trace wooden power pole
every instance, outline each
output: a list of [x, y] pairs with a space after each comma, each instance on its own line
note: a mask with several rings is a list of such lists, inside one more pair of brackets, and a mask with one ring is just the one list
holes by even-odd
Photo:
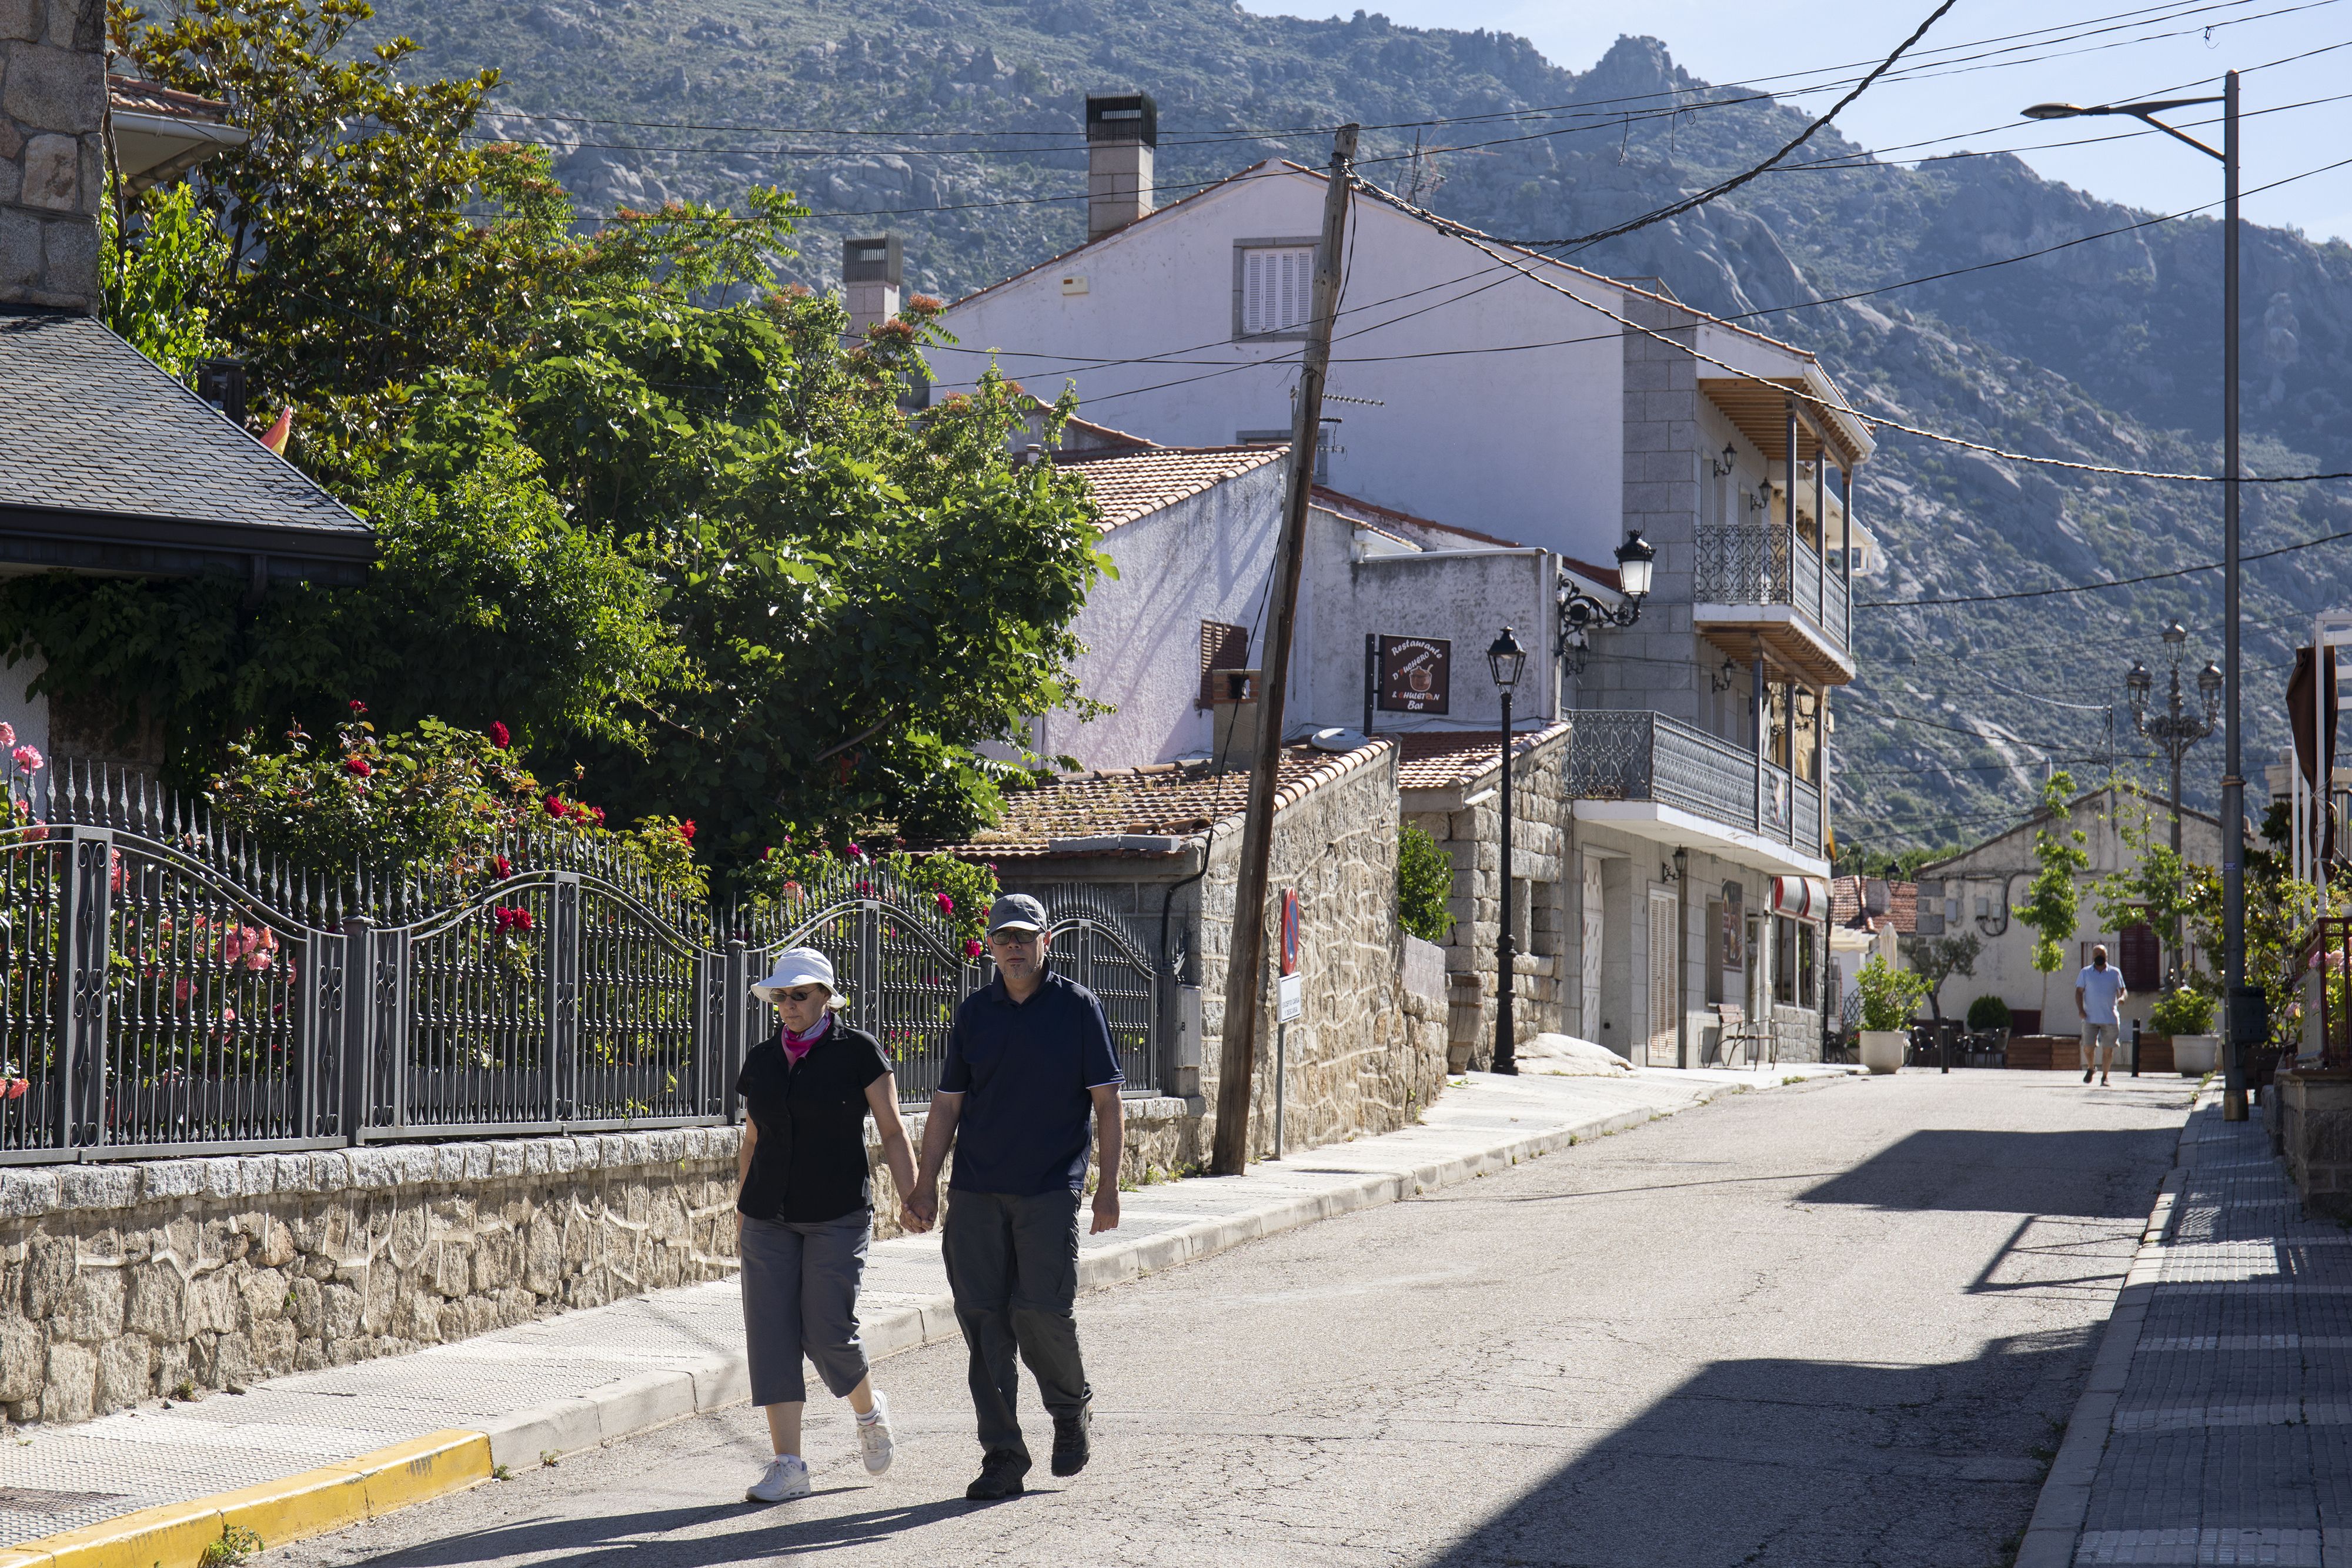
[[1312, 317], [1297, 388], [1285, 516], [1269, 590], [1271, 615], [1261, 663], [1258, 733], [1244, 822], [1225, 985], [1216, 1124], [1211, 1169], [1216, 1175], [1240, 1175], [1246, 1167], [1263, 977], [1269, 856], [1284, 724], [1284, 708], [1307, 512], [1317, 461], [1324, 387], [1339, 288], [1343, 242], [1359, 127], [1349, 122], [1336, 132], [1312, 293]]

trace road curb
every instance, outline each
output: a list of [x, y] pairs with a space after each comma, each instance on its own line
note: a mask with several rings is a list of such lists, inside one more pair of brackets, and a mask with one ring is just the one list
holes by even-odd
[[2161, 1264], [2160, 1249], [2187, 1173], [2184, 1153], [2209, 1095], [2200, 1090], [2177, 1139], [2175, 1161], [2162, 1181], [2105, 1328], [2090, 1374], [2041, 1492], [2012, 1568], [2072, 1568], [2095, 1477], [2111, 1429], [2115, 1411], [2137, 1347]]
[[490, 1445], [480, 1432], [451, 1428], [278, 1479], [185, 1502], [143, 1510], [94, 1525], [0, 1549], [0, 1568], [176, 1568], [194, 1563], [233, 1526], [252, 1531], [270, 1546], [304, 1539], [472, 1486], [492, 1477]]
[[[489, 1480], [501, 1469], [524, 1469], [749, 1399], [748, 1363], [742, 1351], [730, 1351], [624, 1378], [583, 1394], [529, 1406], [467, 1428], [451, 1428], [259, 1485], [155, 1508], [0, 1550], [0, 1568], [195, 1568], [205, 1550], [234, 1525], [253, 1531], [272, 1549]], [[1679, 1105], [1619, 1112], [1509, 1139], [1477, 1151], [1433, 1158], [1402, 1170], [1365, 1168], [1355, 1182], [1192, 1222], [1081, 1255], [1078, 1287], [1087, 1292], [1206, 1259], [1252, 1241], [1507, 1170], [1517, 1163], [1758, 1088], [1780, 1087], [1770, 1081], [1705, 1085]], [[940, 1295], [869, 1307], [860, 1314], [861, 1336], [872, 1361], [961, 1337], [950, 1296]], [[1320, 1171], [1348, 1170], [1348, 1145], [1311, 1151]]]

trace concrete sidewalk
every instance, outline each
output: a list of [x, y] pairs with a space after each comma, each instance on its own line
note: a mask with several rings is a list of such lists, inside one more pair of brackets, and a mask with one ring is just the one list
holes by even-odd
[[[0, 1450], [0, 1565], [191, 1564], [232, 1525], [278, 1545], [529, 1465], [749, 1397], [737, 1286], [730, 1279], [641, 1297], [405, 1355], [274, 1379], [244, 1394], [130, 1410], [67, 1429], [28, 1428]], [[1855, 1070], [1792, 1065], [1765, 1072], [1647, 1071], [1620, 1078], [1473, 1076], [1454, 1082], [1420, 1125], [1382, 1136], [1300, 1152], [1235, 1178], [1191, 1178], [1127, 1193], [1118, 1230], [1082, 1240], [1081, 1289], [1094, 1289], [1213, 1254], [1260, 1236], [1412, 1196], [1747, 1089]], [[875, 1245], [860, 1309], [865, 1343], [876, 1357], [958, 1336], [935, 1233]]]
[[2266, 1122], [2223, 1123], [2218, 1092], [2207, 1092], [2183, 1129], [2178, 1165], [2164, 1185], [2016, 1563], [2018, 1568], [2068, 1568], [2095, 1564], [2275, 1564], [2282, 1568], [2352, 1568], [2352, 1233], [2332, 1221], [2306, 1219], [2281, 1162], [2271, 1154]]

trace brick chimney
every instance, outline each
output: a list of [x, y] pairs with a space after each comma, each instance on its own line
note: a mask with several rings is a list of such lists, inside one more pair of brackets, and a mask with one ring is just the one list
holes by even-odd
[[1153, 211], [1155, 151], [1157, 142], [1156, 103], [1147, 93], [1088, 95], [1085, 108], [1089, 156], [1088, 239], [1094, 240], [1129, 225]]
[[103, 0], [0, 0], [0, 305], [46, 307], [95, 315], [100, 307], [99, 204], [103, 194], [103, 123], [106, 103]]
[[866, 238], [853, 238], [843, 241], [843, 277], [852, 339], [863, 340], [868, 329], [897, 315], [902, 303], [903, 264], [902, 243], [898, 235], [887, 235]]

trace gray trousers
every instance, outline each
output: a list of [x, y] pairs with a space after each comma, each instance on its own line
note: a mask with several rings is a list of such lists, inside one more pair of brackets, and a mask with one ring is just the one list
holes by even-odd
[[959, 1322], [969, 1349], [968, 1380], [976, 1408], [979, 1439], [986, 1454], [1029, 1458], [1016, 1414], [1018, 1378], [1015, 1352], [1036, 1378], [1046, 1410], [1056, 1415], [1074, 1414], [1087, 1405], [1091, 1392], [1083, 1370], [1074, 1316], [1078, 1247], [1078, 1194], [1067, 1190], [1020, 1197], [957, 1190], [951, 1191], [944, 1224], [943, 1254]]
[[803, 1353], [834, 1396], [845, 1396], [867, 1375], [868, 1364], [860, 1339], [856, 1305], [871, 1236], [871, 1211], [863, 1209], [839, 1219], [819, 1223], [778, 1222], [742, 1217], [740, 1291], [745, 1322], [751, 1402], [756, 1406], [805, 1401]]

